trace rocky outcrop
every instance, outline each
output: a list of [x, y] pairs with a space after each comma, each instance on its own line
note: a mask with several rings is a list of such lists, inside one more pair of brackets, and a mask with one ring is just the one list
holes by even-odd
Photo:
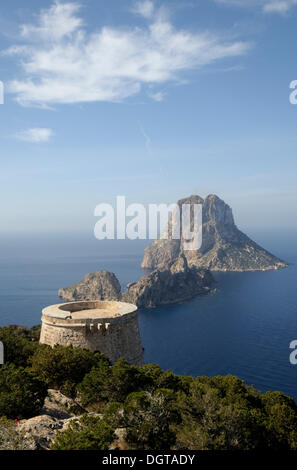
[[103, 270], [87, 274], [84, 279], [68, 287], [62, 288], [59, 290], [58, 295], [65, 300], [69, 301], [90, 300], [120, 300], [121, 294], [121, 287], [119, 282], [114, 273], [104, 270]]
[[48, 391], [48, 395], [45, 399], [43, 407], [40, 412], [41, 415], [47, 415], [59, 419], [67, 419], [77, 415], [80, 415], [86, 412], [76, 401], [62, 394], [59, 390], [49, 389]]
[[[70, 424], [73, 422], [80, 423], [80, 417], [75, 416], [67, 419], [59, 419], [46, 415], [40, 415], [21, 422], [16, 428], [17, 437], [23, 440], [24, 444], [21, 448], [23, 450], [50, 450], [57, 437], [57, 431], [62, 432], [68, 429]], [[115, 431], [115, 439], [110, 446], [110, 450], [125, 450], [128, 448], [125, 440], [126, 436], [126, 428], [117, 428]], [[86, 415], [102, 420], [103, 415], [98, 413], [91, 412]], [[15, 442], [12, 450], [17, 448]]]
[[[49, 389], [48, 394], [39, 415], [26, 420], [22, 420], [20, 424], [17, 425], [17, 430], [27, 441], [31, 443], [30, 448], [32, 450], [46, 450], [50, 449], [51, 445], [55, 440], [57, 431], [62, 431], [68, 428], [71, 421], [79, 419], [79, 416], [87, 412], [76, 401], [64, 395], [59, 390]], [[100, 417], [103, 415], [95, 415]]]
[[146, 248], [142, 265], [143, 268], [155, 269], [165, 265], [169, 266], [173, 262], [183, 253], [186, 258], [189, 265], [214, 271], [248, 271], [277, 269], [286, 267], [287, 263], [279, 259], [261, 247], [242, 232], [235, 226], [232, 210], [225, 202], [215, 195], [208, 195], [204, 201], [201, 197], [195, 195], [181, 200], [177, 204], [181, 208], [183, 204], [202, 204], [202, 217], [203, 221], [202, 230], [202, 247], [198, 250], [184, 250], [183, 245], [184, 241], [182, 236], [180, 240], [172, 239], [171, 235], [172, 231], [172, 217], [170, 218], [168, 226], [169, 239], [159, 239], [154, 241], [150, 246]]
[[137, 282], [130, 285], [122, 296], [123, 301], [135, 304], [139, 307], [157, 307], [155, 306], [182, 302], [194, 298], [195, 296], [209, 292], [211, 286], [213, 282], [213, 278], [211, 274], [208, 270], [195, 268], [195, 266], [189, 267], [185, 256], [183, 254], [168, 266], [164, 266], [143, 277]]
[[18, 429], [26, 438], [34, 443], [32, 450], [48, 450], [55, 439], [57, 430], [63, 430], [64, 420], [59, 420], [51, 416], [45, 415], [40, 415], [24, 421], [18, 425]]
[[185, 256], [183, 254], [168, 264], [164, 264], [149, 274], [142, 277], [138, 282], [128, 283], [126, 292], [121, 294], [119, 288], [120, 284], [115, 275], [106, 271], [101, 271], [87, 275], [83, 280], [68, 288], [59, 290], [59, 295], [68, 300], [98, 300], [98, 296], [102, 294], [102, 289], [98, 295], [98, 284], [94, 289], [94, 284], [87, 280], [99, 277], [102, 283], [104, 273], [108, 273], [108, 280], [112, 279], [112, 284], [116, 289], [104, 289], [104, 300], [114, 300], [115, 291], [117, 296], [117, 300], [137, 305], [139, 307], [154, 307], [160, 305], [182, 302], [209, 291], [213, 281], [212, 276], [208, 270], [195, 268], [195, 266], [189, 267]]

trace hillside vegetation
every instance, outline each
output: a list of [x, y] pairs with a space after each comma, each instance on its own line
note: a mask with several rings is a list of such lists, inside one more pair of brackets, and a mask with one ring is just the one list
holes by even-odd
[[[108, 449], [115, 440], [117, 430], [122, 429], [125, 433], [125, 449], [169, 449], [230, 449], [297, 449], [297, 407], [293, 399], [277, 391], [263, 394], [234, 376], [200, 377], [179, 376], [169, 371], [162, 370], [158, 365], [148, 364], [140, 367], [130, 365], [122, 359], [113, 365], [101, 354], [85, 350], [59, 346], [52, 348], [38, 343], [38, 330], [0, 328], [0, 339], [5, 345], [6, 362], [0, 369], [0, 436], [0, 448], [11, 448], [11, 442], [16, 442], [14, 420], [34, 417], [42, 407], [48, 388], [56, 389], [77, 400], [87, 412], [62, 432], [58, 432], [52, 449]], [[20, 445], [15, 448], [22, 448], [20, 435]]]

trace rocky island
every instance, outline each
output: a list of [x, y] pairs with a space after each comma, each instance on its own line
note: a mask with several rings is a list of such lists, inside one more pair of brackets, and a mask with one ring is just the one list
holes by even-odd
[[128, 284], [126, 292], [122, 293], [120, 284], [114, 273], [104, 270], [93, 273], [87, 274], [84, 279], [72, 285], [59, 290], [59, 296], [65, 300], [70, 301], [114, 300], [132, 303], [139, 307], [147, 308], [186, 301], [198, 295], [209, 292], [214, 282], [211, 271], [249, 271], [277, 269], [286, 267], [287, 263], [279, 259], [257, 244], [237, 228], [234, 221], [232, 210], [225, 202], [215, 195], [210, 195], [203, 199], [199, 196], [195, 195], [179, 200], [177, 204], [181, 208], [183, 204], [189, 204], [192, 208], [196, 204], [202, 204], [202, 247], [198, 250], [183, 250], [183, 237], [178, 240], [171, 237], [173, 225], [172, 215], [168, 223], [168, 239], [162, 236], [145, 249], [142, 267], [152, 271], [135, 282]]
[[58, 294], [62, 299], [69, 301], [111, 300], [119, 301], [121, 297], [121, 287], [119, 282], [114, 273], [104, 270], [95, 272], [87, 274], [84, 279], [68, 287], [59, 289]]
[[172, 225], [172, 216], [169, 220], [168, 229], [168, 239], [162, 239], [162, 236], [145, 249], [144, 258], [142, 264], [143, 268], [155, 269], [161, 266], [168, 266], [183, 254], [186, 258], [189, 266], [194, 266], [198, 268], [208, 269], [212, 271], [249, 271], [278, 269], [286, 267], [287, 263], [279, 259], [267, 251], [252, 240], [237, 228], [234, 221], [232, 210], [225, 202], [215, 195], [210, 195], [203, 199], [195, 195], [180, 200], [176, 203], [181, 208], [183, 204], [202, 204], [202, 218], [203, 222], [202, 231], [202, 245], [199, 250], [183, 251], [183, 237], [179, 240], [171, 239]]
[[183, 254], [167, 266], [162, 266], [146, 275], [136, 282], [129, 284], [125, 292], [121, 295], [120, 285], [114, 273], [106, 271], [100, 271], [88, 274], [83, 280], [71, 286], [59, 290], [59, 295], [65, 300], [71, 301], [76, 300], [113, 300], [116, 295], [118, 300], [134, 304], [138, 307], [148, 308], [156, 306], [181, 302], [194, 298], [195, 296], [209, 292], [214, 282], [212, 275], [208, 270], [196, 268], [195, 266], [189, 267], [185, 256]]
[[155, 306], [182, 302], [191, 299], [201, 294], [208, 293], [215, 280], [207, 269], [199, 269], [194, 266], [189, 267], [185, 256], [182, 255], [174, 261], [168, 266], [164, 266], [159, 269], [156, 269], [147, 275], [143, 277], [137, 282], [129, 285], [126, 291], [122, 296], [122, 301], [136, 304], [139, 307], [157, 307]]

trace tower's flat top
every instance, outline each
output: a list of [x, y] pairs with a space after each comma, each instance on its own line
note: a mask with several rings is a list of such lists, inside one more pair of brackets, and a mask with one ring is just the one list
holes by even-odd
[[120, 317], [136, 311], [138, 309], [135, 305], [127, 303], [115, 301], [96, 301], [85, 301], [69, 302], [61, 304], [52, 305], [43, 309], [42, 314], [54, 318], [65, 319], [81, 320], [90, 319], [103, 319]]
[[83, 310], [76, 312], [72, 312], [71, 316], [73, 319], [92, 318], [92, 319], [97, 318], [116, 317], [120, 314], [116, 311], [110, 311], [106, 309], [99, 309], [95, 308], [93, 309], [89, 309]]

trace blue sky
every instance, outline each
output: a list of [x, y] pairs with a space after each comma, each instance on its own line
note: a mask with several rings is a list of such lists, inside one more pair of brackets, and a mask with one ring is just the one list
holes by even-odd
[[0, 5], [1, 31], [0, 77], [5, 87], [5, 104], [0, 106], [2, 151], [0, 175], [3, 205], [0, 230], [5, 234], [52, 232], [92, 232], [95, 222], [92, 211], [101, 202], [114, 202], [117, 195], [126, 195], [128, 202], [150, 203], [157, 202], [171, 203], [186, 195], [216, 193], [232, 206], [239, 226], [248, 230], [297, 230], [297, 107], [289, 103], [290, 81], [297, 80], [296, 43], [297, 0], [228, 0], [158, 1], [86, 0], [75, 2], [27, 1], [13, 0]]

